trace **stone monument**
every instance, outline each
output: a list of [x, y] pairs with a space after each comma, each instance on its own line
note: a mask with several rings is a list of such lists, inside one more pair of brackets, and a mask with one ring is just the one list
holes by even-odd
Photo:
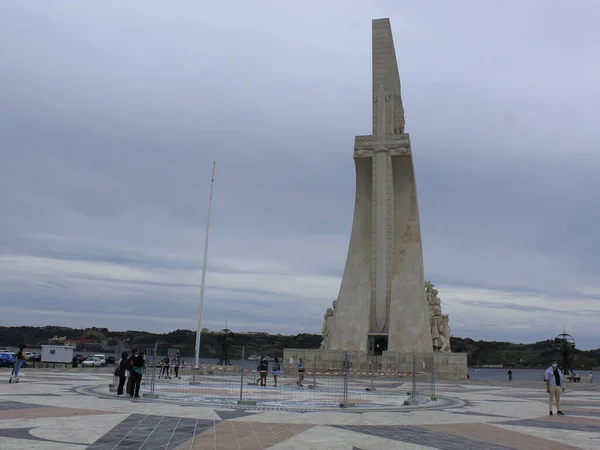
[[[338, 297], [326, 311], [322, 331], [323, 339], [320, 350], [324, 353], [351, 352], [355, 355], [380, 355], [400, 361], [399, 355], [417, 355], [450, 354], [450, 332], [448, 316], [442, 314], [440, 301], [432, 284], [424, 280], [422, 248], [416, 185], [409, 135], [405, 131], [405, 123], [397, 62], [389, 19], [377, 19], [372, 22], [372, 80], [373, 98], [371, 135], [355, 137], [354, 156], [356, 175], [355, 209], [347, 259]], [[438, 365], [454, 365], [451, 378], [466, 378], [466, 355], [457, 355], [452, 363], [448, 356], [444, 361], [438, 360]], [[293, 355], [290, 348], [283, 355], [311, 357], [306, 351], [297, 351]], [[315, 361], [320, 357], [313, 355]]]
[[363, 352], [371, 351], [375, 348], [399, 352], [432, 352], [441, 339], [436, 335], [434, 342], [432, 320], [438, 321], [441, 328], [441, 312], [431, 320], [425, 289], [421, 237], [416, 185], [409, 137], [404, 128], [405, 122], [396, 57], [389, 19], [373, 20], [372, 51], [373, 100], [373, 134], [355, 137], [354, 154], [357, 181], [354, 217], [347, 260], [335, 311], [327, 320], [328, 335], [323, 344], [324, 350], [355, 350]]

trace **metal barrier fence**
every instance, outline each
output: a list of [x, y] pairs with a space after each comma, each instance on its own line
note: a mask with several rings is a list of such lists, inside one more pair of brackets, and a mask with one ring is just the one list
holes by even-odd
[[322, 354], [313, 357], [313, 361], [303, 361], [305, 372], [288, 370], [284, 374], [282, 362], [280, 374], [273, 374], [273, 362], [269, 361], [268, 371], [262, 373], [257, 369], [248, 369], [238, 366], [221, 366], [204, 364], [197, 368], [172, 364], [167, 367], [157, 361], [153, 354], [148, 356], [144, 377], [143, 393], [170, 400], [228, 405], [241, 404], [260, 405], [270, 407], [296, 407], [300, 408], [368, 406], [375, 407], [396, 406], [406, 404], [418, 404], [435, 399], [435, 378], [433, 368], [433, 356], [413, 355], [409, 370], [406, 370], [406, 361], [393, 367], [382, 367], [374, 357], [353, 355], [345, 351], [342, 357], [337, 361]]

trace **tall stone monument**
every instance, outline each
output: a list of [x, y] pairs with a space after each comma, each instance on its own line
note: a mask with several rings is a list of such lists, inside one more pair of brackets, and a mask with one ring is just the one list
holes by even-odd
[[355, 137], [354, 153], [357, 183], [354, 217], [347, 260], [339, 294], [333, 313], [327, 320], [327, 334], [322, 347], [327, 350], [354, 350], [366, 352], [376, 347], [389, 351], [426, 353], [433, 351], [432, 337], [424, 277], [421, 237], [415, 177], [409, 136], [404, 130], [405, 122], [396, 57], [389, 19], [373, 20], [372, 40], [373, 126], [372, 135]]
[[320, 350], [285, 349], [284, 356], [291, 361], [296, 357], [314, 359], [314, 364], [331, 365], [349, 351], [358, 359], [382, 354], [381, 364], [405, 370], [415, 354], [425, 355], [432, 360], [437, 372], [450, 379], [466, 379], [466, 354], [450, 354], [450, 330], [448, 316], [442, 314], [440, 301], [432, 284], [424, 280], [421, 236], [416, 184], [409, 136], [406, 132], [397, 62], [389, 19], [377, 19], [372, 22], [372, 80], [373, 86], [372, 135], [355, 137], [354, 154], [356, 173], [356, 191], [353, 223], [345, 269], [338, 297], [326, 311], [322, 331], [323, 339]]

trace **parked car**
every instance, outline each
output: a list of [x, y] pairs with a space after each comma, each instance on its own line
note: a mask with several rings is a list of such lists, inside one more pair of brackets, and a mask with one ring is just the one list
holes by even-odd
[[0, 352], [0, 367], [13, 367], [15, 360], [14, 354], [11, 352]]
[[109, 365], [107, 364], [115, 365], [115, 358], [114, 356], [110, 356], [106, 359], [106, 364]]
[[73, 356], [80, 365], [86, 358], [86, 357], [80, 354], [77, 354]]
[[106, 363], [105, 360], [100, 358], [96, 356], [90, 356], [85, 359], [81, 364], [82, 367], [105, 367]]
[[40, 354], [36, 352], [32, 352], [31, 351], [32, 355], [29, 359], [29, 361], [36, 362], [40, 362], [41, 360], [41, 354]]
[[94, 357], [99, 358], [102, 360], [103, 360], [104, 365], [106, 365], [106, 356], [103, 354], [97, 354], [93, 355]]

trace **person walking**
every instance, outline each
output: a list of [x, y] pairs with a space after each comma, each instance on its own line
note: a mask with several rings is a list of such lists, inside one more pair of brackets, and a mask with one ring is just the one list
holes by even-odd
[[511, 382], [513, 377], [513, 373], [511, 369], [509, 369], [508, 372], [508, 381]]
[[142, 379], [144, 363], [144, 359], [143, 354], [138, 352], [134, 356], [132, 361], [131, 374], [131, 388], [130, 397], [139, 398], [139, 393]]
[[169, 379], [171, 378], [169, 374], [170, 368], [170, 359], [168, 356], [162, 360], [162, 368], [161, 375], [159, 375], [159, 379], [162, 376]]
[[297, 384], [298, 386], [303, 387], [302, 382], [304, 378], [304, 374], [305, 370], [302, 358], [299, 358], [297, 366], [298, 374], [298, 380]]
[[25, 344], [21, 344], [19, 347], [19, 351], [16, 353], [15, 357], [16, 359], [14, 363], [14, 372], [11, 379], [14, 379], [15, 383], [19, 381], [19, 374], [20, 370], [23, 366], [25, 363], [25, 356], [24, 352]]
[[126, 380], [126, 375], [129, 368], [128, 356], [127, 352], [123, 352], [120, 359], [117, 371], [118, 371], [119, 382], [117, 392], [117, 396], [122, 396]]
[[268, 368], [268, 362], [263, 355], [262, 355], [258, 364], [257, 369], [260, 375], [260, 386], [266, 386], [267, 382]]
[[558, 367], [557, 361], [553, 360], [551, 366], [545, 371], [545, 375], [544, 377], [546, 386], [546, 390], [549, 396], [548, 405], [549, 403], [549, 414], [553, 416], [553, 403], [556, 403], [557, 415], [564, 415], [560, 408], [560, 403], [561, 391], [564, 392], [564, 379], [563, 372]]
[[277, 382], [278, 376], [280, 372], [280, 364], [277, 356], [276, 358], [275, 356], [272, 368], [272, 373], [274, 380], [274, 386], [277, 387]]
[[175, 377], [179, 379], [181, 378], [179, 375], [180, 364], [181, 362], [179, 354], [177, 353], [175, 356], [175, 362], [174, 369]]

